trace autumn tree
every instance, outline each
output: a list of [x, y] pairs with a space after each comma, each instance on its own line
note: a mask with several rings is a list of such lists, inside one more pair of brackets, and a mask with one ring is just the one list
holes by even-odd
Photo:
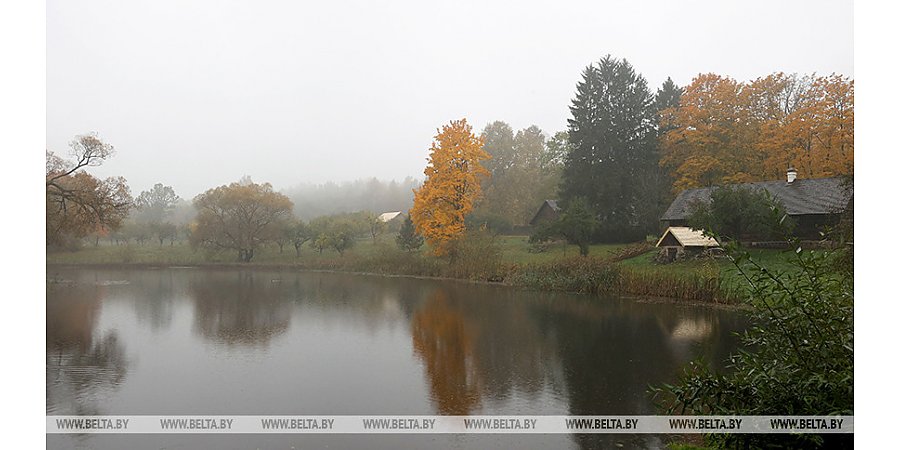
[[534, 125], [514, 133], [507, 123], [497, 121], [488, 125], [482, 134], [484, 141], [484, 149], [491, 157], [483, 164], [490, 173], [490, 177], [485, 178], [483, 188], [484, 194], [483, 209], [500, 216], [513, 225], [526, 225], [540, 201], [538, 193], [542, 186], [541, 162], [545, 149], [546, 138], [541, 129]]
[[195, 197], [194, 204], [198, 214], [193, 225], [190, 240], [192, 245], [216, 249], [234, 250], [238, 252], [238, 261], [249, 262], [262, 245], [275, 239], [283, 222], [290, 218], [293, 205], [287, 197], [274, 191], [269, 183], [258, 184], [246, 179], [239, 182], [211, 189]]
[[487, 159], [489, 155], [483, 150], [483, 139], [472, 134], [472, 129], [465, 119], [453, 121], [442, 127], [431, 146], [428, 165], [425, 170], [426, 179], [421, 188], [415, 191], [414, 205], [410, 212], [410, 216], [416, 227], [416, 231], [426, 239], [435, 255], [449, 255], [452, 261], [454, 256], [452, 250], [455, 241], [464, 235], [465, 229], [465, 217], [473, 208], [475, 202], [481, 195], [481, 178], [490, 175], [480, 162]]
[[654, 214], [641, 214], [641, 208], [655, 203], [656, 187], [649, 175], [658, 169], [654, 123], [653, 97], [648, 88], [646, 80], [626, 61], [607, 56], [599, 62], [588, 66], [576, 88], [576, 95], [570, 107], [572, 117], [568, 119], [570, 148], [563, 170], [559, 196], [564, 208], [576, 197], [584, 198], [590, 208], [598, 213], [598, 235], [606, 239], [622, 241], [644, 236], [646, 232], [656, 229], [656, 218], [649, 219]]
[[756, 131], [751, 123], [747, 99], [748, 91], [738, 82], [730, 78], [712, 74], [704, 74], [695, 78], [682, 95], [680, 107], [662, 125], [670, 129], [662, 139], [663, 153], [661, 163], [674, 177], [673, 191], [721, 183], [750, 181], [753, 177], [747, 170], [755, 164], [748, 164], [755, 159], [757, 167], [761, 166], [761, 159], [751, 143]]
[[[560, 141], [564, 136], [557, 135], [551, 144], [541, 129], [534, 125], [516, 132], [505, 122], [496, 121], [487, 125], [482, 133], [484, 149], [491, 157], [483, 164], [490, 174], [483, 182], [484, 197], [471, 218], [478, 225], [485, 224], [509, 228], [514, 225], [526, 225], [533, 215], [536, 208], [547, 198], [555, 198], [556, 190], [559, 180], [559, 174], [567, 141]], [[495, 232], [503, 230], [492, 228]]]
[[786, 168], [792, 166], [798, 170], [798, 175], [803, 178], [814, 178], [853, 174], [854, 146], [854, 82], [845, 77], [837, 75], [819, 77], [789, 75], [778, 73], [751, 83], [751, 87], [763, 100], [760, 105], [766, 113], [758, 147], [763, 155], [763, 177], [780, 177]]
[[118, 228], [127, 215], [132, 203], [130, 191], [124, 178], [120, 177], [111, 177], [101, 180], [86, 172], [85, 168], [98, 166], [114, 154], [113, 146], [103, 142], [96, 134], [79, 135], [70, 143], [72, 160], [63, 159], [51, 151], [46, 151], [46, 246], [61, 246], [100, 230], [107, 233]]
[[661, 166], [672, 176], [674, 192], [696, 187], [781, 178], [788, 167], [798, 168], [800, 178], [814, 178], [853, 174], [853, 140], [854, 94], [853, 81], [840, 75], [820, 76], [776, 73], [745, 83], [715, 74], [700, 74], [685, 89], [678, 106], [661, 111]]

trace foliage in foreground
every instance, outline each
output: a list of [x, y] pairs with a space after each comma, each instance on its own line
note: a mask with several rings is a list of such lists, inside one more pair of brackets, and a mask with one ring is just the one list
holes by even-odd
[[[848, 273], [834, 270], [829, 251], [804, 251], [796, 246], [795, 272], [773, 273], [745, 256], [734, 257], [734, 263], [749, 286], [752, 326], [742, 337], [742, 350], [730, 357], [727, 373], [716, 373], [701, 361], [692, 362], [678, 383], [655, 389], [655, 394], [669, 413], [707, 415], [853, 415], [853, 280]], [[719, 447], [735, 448], [810, 447], [841, 447], [852, 442], [852, 435], [735, 435], [707, 435], [707, 443]]]

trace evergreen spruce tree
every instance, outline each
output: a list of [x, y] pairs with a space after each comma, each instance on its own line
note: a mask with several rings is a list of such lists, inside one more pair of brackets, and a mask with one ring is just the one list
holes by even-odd
[[410, 251], [417, 250], [423, 245], [424, 241], [423, 237], [416, 233], [415, 227], [409, 216], [407, 215], [402, 225], [396, 238], [398, 246], [403, 250]]
[[657, 91], [654, 101], [654, 108], [657, 114], [662, 111], [669, 108], [675, 108], [679, 106], [681, 97], [683, 93], [683, 88], [675, 85], [670, 76]]
[[[653, 150], [653, 169], [649, 170], [643, 184], [646, 189], [644, 206], [638, 211], [645, 216], [641, 219], [642, 223], [656, 223], [673, 199], [672, 188], [673, 180], [670, 174], [659, 166], [659, 158], [660, 140], [666, 132], [675, 127], [671, 125], [663, 125], [665, 116], [671, 116], [679, 106], [683, 89], [675, 84], [669, 77], [657, 91], [653, 101], [654, 125], [656, 133], [656, 141]], [[648, 227], [648, 233], [652, 233], [653, 227]]]
[[584, 71], [576, 89], [576, 96], [570, 107], [572, 118], [568, 119], [570, 150], [563, 169], [560, 196], [564, 208], [575, 197], [584, 197], [591, 209], [598, 213], [597, 239], [607, 241], [627, 241], [643, 238], [646, 233], [656, 229], [655, 192], [658, 157], [656, 150], [655, 114], [652, 95], [648, 89], [646, 80], [625, 60], [620, 61], [608, 55], [596, 64], [589, 65]]

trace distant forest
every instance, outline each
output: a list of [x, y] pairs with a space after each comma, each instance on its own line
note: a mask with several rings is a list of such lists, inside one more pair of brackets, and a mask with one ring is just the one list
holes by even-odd
[[407, 211], [413, 206], [413, 190], [421, 186], [421, 181], [407, 176], [403, 181], [383, 181], [376, 178], [361, 179], [339, 183], [329, 182], [322, 184], [305, 184], [286, 189], [282, 191], [294, 204], [294, 214], [299, 218], [307, 221], [320, 216], [361, 211], [368, 211], [378, 214], [391, 211]]

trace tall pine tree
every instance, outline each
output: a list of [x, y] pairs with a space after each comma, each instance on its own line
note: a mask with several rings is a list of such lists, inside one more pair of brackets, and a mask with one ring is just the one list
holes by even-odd
[[585, 198], [598, 219], [597, 238], [603, 241], [629, 241], [641, 238], [656, 229], [655, 199], [657, 182], [654, 175], [658, 170], [654, 99], [648, 88], [646, 80], [625, 60], [618, 60], [608, 55], [597, 63], [589, 65], [584, 71], [570, 109], [572, 116], [568, 121], [570, 148], [563, 170], [560, 196], [564, 209], [568, 202], [577, 197]]
[[[669, 77], [657, 91], [653, 103], [654, 118], [656, 133], [656, 144], [654, 150], [654, 169], [647, 177], [649, 191], [646, 200], [647, 207], [640, 210], [645, 216], [642, 222], [647, 223], [651, 220], [656, 221], [663, 213], [674, 197], [671, 188], [674, 181], [671, 175], [659, 165], [660, 140], [665, 133], [675, 127], [671, 125], [662, 125], [673, 123], [671, 117], [677, 112], [684, 89], [676, 85]], [[649, 232], [653, 231], [651, 227]]]

